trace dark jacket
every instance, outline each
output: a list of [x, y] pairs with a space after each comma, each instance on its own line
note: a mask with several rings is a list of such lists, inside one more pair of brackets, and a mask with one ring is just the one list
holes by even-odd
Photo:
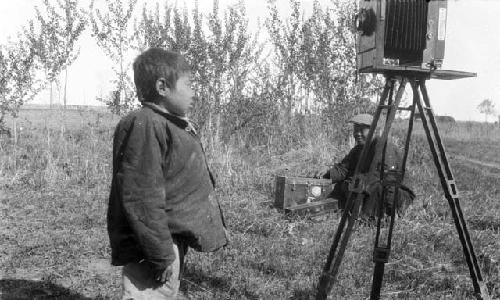
[[211, 195], [214, 185], [199, 138], [188, 122], [162, 111], [158, 108], [145, 106], [123, 118], [116, 127], [113, 144], [113, 173], [107, 218], [113, 265], [124, 265], [130, 262], [137, 262], [144, 259], [153, 263], [160, 267], [165, 267], [171, 264], [175, 258], [172, 246], [172, 237], [181, 239], [194, 249], [200, 251], [213, 251], [227, 244], [221, 210], [217, 202]]
[[[356, 145], [341, 161], [333, 166], [323, 177], [331, 179], [332, 183], [336, 183], [335, 187], [330, 196], [339, 200], [339, 207], [344, 208], [348, 191], [348, 185], [352, 178], [355, 172], [356, 165], [360, 158], [363, 149], [363, 145]], [[367, 215], [374, 215], [376, 212], [377, 199], [381, 197], [382, 193], [381, 185], [372, 185], [380, 178], [379, 173], [382, 166], [381, 158], [377, 158], [377, 161], [373, 161], [374, 159], [378, 139], [376, 136], [372, 141], [368, 149], [367, 158], [364, 164], [360, 166], [360, 173], [369, 174], [373, 181], [371, 187], [374, 187], [369, 191], [371, 200], [367, 198], [363, 204], [363, 212]], [[384, 164], [384, 170], [392, 169], [401, 170], [402, 166], [402, 157], [396, 145], [388, 141]], [[399, 213], [401, 213], [413, 202], [415, 195], [411, 189], [404, 184], [402, 184], [399, 191], [399, 198], [396, 204]], [[391, 203], [386, 202], [386, 212], [390, 214]], [[391, 193], [394, 191], [388, 191]]]

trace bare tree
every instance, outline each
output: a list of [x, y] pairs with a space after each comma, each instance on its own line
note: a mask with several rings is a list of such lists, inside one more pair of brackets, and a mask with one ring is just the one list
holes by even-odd
[[160, 18], [160, 6], [157, 2], [153, 11], [147, 9], [147, 5], [145, 2], [140, 20], [134, 23], [135, 43], [135, 47], [140, 51], [144, 51], [150, 47], [167, 47], [170, 43], [171, 39], [170, 35], [172, 8], [168, 3], [165, 4], [163, 16]]
[[130, 64], [126, 56], [128, 50], [132, 48], [134, 39], [130, 29], [132, 16], [137, 0], [105, 0], [106, 9], [103, 13], [97, 8], [94, 7], [94, 0], [93, 0], [90, 6], [92, 29], [92, 34], [96, 39], [98, 45], [111, 60], [118, 65], [112, 68], [117, 77], [114, 79], [115, 89], [108, 99], [102, 99], [115, 113], [120, 114], [126, 112], [134, 107], [135, 93], [132, 84], [132, 79], [127, 75], [127, 70]]
[[485, 115], [485, 122], [487, 122], [487, 119], [489, 115], [494, 115], [495, 113], [495, 106], [491, 99], [487, 99], [489, 98], [485, 99], [479, 104], [477, 108], [478, 108], [479, 112]]
[[25, 28], [24, 33], [29, 41], [31, 47], [35, 52], [37, 58], [44, 70], [46, 81], [50, 86], [50, 103], [52, 106], [53, 100], [53, 82], [58, 83], [57, 78], [62, 70], [66, 70], [64, 88], [64, 106], [66, 106], [67, 99], [66, 95], [67, 75], [67, 67], [76, 59], [79, 54], [79, 50], [75, 47], [78, 40], [85, 28], [87, 23], [86, 18], [86, 13], [83, 9], [79, 8], [77, 0], [57, 0], [54, 4], [54, 1], [44, 0], [42, 8], [36, 7], [36, 15], [35, 19], [30, 21], [29, 26]]
[[20, 39], [16, 42], [12, 42], [6, 46], [0, 46], [0, 129], [5, 130], [5, 116], [9, 114], [16, 117], [21, 106], [26, 102], [30, 100], [40, 91], [41, 87], [40, 81], [35, 74], [38, 69], [35, 58], [35, 52], [29, 46], [29, 42], [25, 40]]

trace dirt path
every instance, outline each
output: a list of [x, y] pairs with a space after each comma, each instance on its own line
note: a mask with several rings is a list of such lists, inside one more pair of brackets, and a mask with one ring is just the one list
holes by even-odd
[[486, 167], [498, 169], [500, 172], [500, 164], [495, 163], [491, 162], [486, 162], [479, 160], [470, 158], [462, 155], [456, 154], [455, 155], [454, 153], [453, 158], [472, 163], [478, 165]]

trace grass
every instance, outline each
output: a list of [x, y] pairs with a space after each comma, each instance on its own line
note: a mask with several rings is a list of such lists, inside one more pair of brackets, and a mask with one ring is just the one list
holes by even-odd
[[[109, 251], [105, 218], [111, 171], [111, 138], [117, 118], [105, 113], [78, 111], [23, 111], [16, 124], [18, 128], [16, 140], [2, 137], [0, 156], [0, 294], [2, 299], [117, 299], [120, 288], [120, 268], [109, 266]], [[318, 137], [314, 142], [305, 142], [291, 151], [279, 153], [266, 147], [242, 149], [229, 145], [220, 145], [206, 150], [219, 184], [217, 190], [232, 237], [231, 246], [215, 253], [188, 253], [182, 289], [192, 299], [313, 299], [317, 282], [340, 217], [333, 213], [318, 218], [286, 217], [272, 207], [275, 175], [301, 176], [341, 158], [350, 148]], [[418, 197], [404, 218], [397, 220], [390, 261], [386, 266], [382, 299], [473, 299], [471, 282], [458, 238], [420, 127], [417, 125], [412, 143], [407, 176]], [[442, 125], [441, 130], [461, 195], [461, 202], [485, 280], [493, 298], [500, 298], [500, 182], [499, 171], [500, 128], [478, 123], [462, 123]], [[371, 255], [373, 244], [374, 228], [356, 227], [342, 263], [338, 281], [331, 293], [331, 299], [365, 299], [369, 296], [372, 271]]]

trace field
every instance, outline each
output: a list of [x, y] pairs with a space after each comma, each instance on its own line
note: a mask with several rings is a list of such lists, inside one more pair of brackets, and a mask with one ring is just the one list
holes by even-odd
[[[111, 170], [111, 137], [118, 118], [104, 112], [81, 111], [21, 111], [15, 138], [0, 137], [0, 299], [117, 299], [120, 289], [120, 268], [110, 266], [105, 217]], [[187, 258], [186, 273], [182, 281], [182, 289], [187, 299], [313, 299], [316, 285], [340, 217], [335, 212], [318, 218], [297, 217], [287, 218], [272, 207], [275, 175], [304, 176], [309, 172], [336, 161], [348, 151], [349, 146], [330, 141], [307, 142], [291, 151], [281, 153], [261, 147], [246, 149], [223, 145], [206, 150], [219, 184], [217, 190], [232, 237], [231, 245], [216, 253], [206, 254], [189, 251]], [[403, 218], [397, 220], [390, 261], [386, 266], [382, 299], [475, 299], [467, 267], [446, 201], [443, 196], [421, 127], [417, 124], [413, 138], [407, 174], [418, 198]], [[500, 127], [490, 124], [459, 122], [455, 124], [444, 124], [440, 127], [461, 195], [461, 203], [483, 274], [491, 295], [500, 298], [500, 134]], [[365, 299], [369, 296], [372, 271], [373, 228], [359, 226], [354, 233], [340, 269], [339, 280], [331, 293], [331, 299]]]

